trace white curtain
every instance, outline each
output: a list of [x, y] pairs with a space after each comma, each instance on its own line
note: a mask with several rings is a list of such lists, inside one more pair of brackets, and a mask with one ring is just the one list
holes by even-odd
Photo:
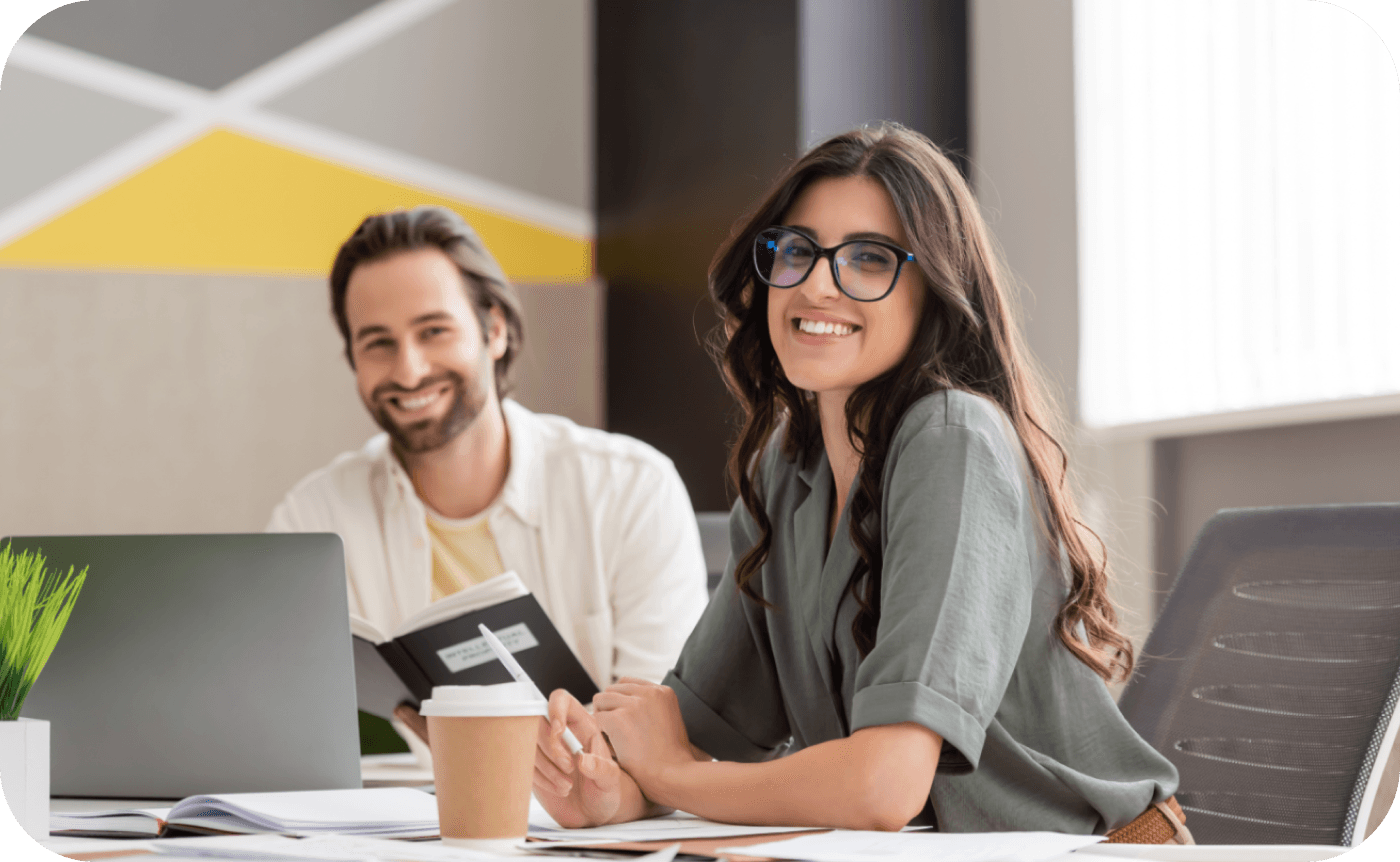
[[1344, 8], [1307, 0], [1075, 0], [1075, 32], [1081, 327], [1080, 392], [1084, 423], [1101, 427], [1400, 392], [1400, 86], [1395, 65], [1376, 33]]

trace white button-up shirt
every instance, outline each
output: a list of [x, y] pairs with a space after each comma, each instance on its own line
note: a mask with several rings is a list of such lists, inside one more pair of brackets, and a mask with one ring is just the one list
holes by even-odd
[[[659, 681], [670, 668], [707, 602], [706, 573], [696, 521], [687, 493], [670, 459], [635, 438], [584, 428], [562, 417], [533, 413], [509, 399], [502, 404], [509, 434], [510, 469], [489, 523], [503, 564], [518, 573], [600, 688], [625, 675]], [[338, 532], [345, 544], [350, 609], [386, 632], [431, 602], [431, 559], [425, 508], [382, 432], [358, 451], [345, 453], [299, 482], [273, 511], [268, 532]]]

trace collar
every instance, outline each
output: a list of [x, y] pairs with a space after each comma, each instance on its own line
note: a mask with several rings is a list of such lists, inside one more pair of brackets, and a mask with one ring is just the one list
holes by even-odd
[[[510, 464], [506, 480], [498, 499], [502, 507], [510, 511], [522, 522], [533, 527], [539, 527], [539, 514], [543, 491], [542, 485], [543, 475], [539, 463], [539, 433], [534, 414], [511, 399], [504, 399], [501, 403], [509, 440]], [[373, 458], [385, 465], [394, 494], [401, 500], [418, 499], [410, 477], [393, 452], [387, 433], [381, 432], [371, 439], [366, 446]]]
[[824, 473], [830, 473], [827, 461], [827, 455], [824, 446], [818, 446], [818, 453], [816, 458], [811, 459], [808, 463], [797, 470], [797, 475], [810, 489], [816, 486]]

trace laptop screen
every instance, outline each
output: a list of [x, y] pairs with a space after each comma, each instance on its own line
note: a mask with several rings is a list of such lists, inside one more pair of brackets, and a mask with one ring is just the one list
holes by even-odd
[[87, 580], [55, 650], [23, 706], [22, 715], [51, 722], [51, 791], [54, 796], [172, 798], [205, 793], [347, 788], [360, 786], [358, 728], [343, 549], [335, 534], [228, 534], [224, 535], [14, 537], [13, 551], [42, 551], [50, 570], [88, 569]]

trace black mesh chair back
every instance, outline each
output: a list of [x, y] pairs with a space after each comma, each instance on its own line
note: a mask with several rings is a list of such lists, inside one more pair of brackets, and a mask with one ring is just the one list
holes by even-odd
[[1182, 779], [1177, 796], [1198, 844], [1325, 844], [1349, 846], [1360, 843], [1385, 760], [1396, 738], [1400, 659], [1400, 504], [1222, 510], [1203, 527], [1141, 655], [1138, 672], [1123, 693], [1119, 706], [1135, 729], [1178, 767]]

